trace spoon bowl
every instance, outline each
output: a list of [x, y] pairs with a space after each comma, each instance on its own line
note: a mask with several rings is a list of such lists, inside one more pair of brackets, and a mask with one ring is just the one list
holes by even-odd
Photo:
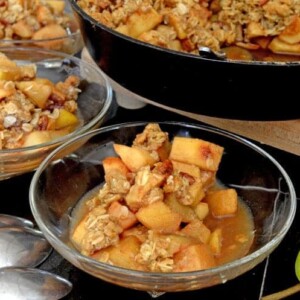
[[72, 287], [72, 283], [65, 279], [61, 277], [43, 270], [37, 269], [27, 268], [9, 267], [4, 268], [0, 268], [0, 299], [24, 299], [24, 295], [26, 295], [26, 299], [35, 300], [55, 300], [60, 299], [66, 295], [71, 291]]
[[33, 223], [29, 220], [20, 217], [4, 214], [0, 214], [0, 228], [3, 227], [12, 226], [16, 226], [32, 228], [34, 227]]
[[9, 226], [7, 227], [0, 227], [0, 268], [5, 267], [13, 266], [20, 267], [34, 267], [38, 265], [44, 261], [49, 255], [52, 249], [52, 248], [41, 232], [38, 230], [26, 227]]

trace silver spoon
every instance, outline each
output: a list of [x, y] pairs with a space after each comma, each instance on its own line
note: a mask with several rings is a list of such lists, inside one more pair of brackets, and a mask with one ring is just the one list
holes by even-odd
[[51, 273], [38, 269], [26, 268], [8, 267], [6, 268], [0, 268], [0, 299], [19, 300], [55, 300], [60, 299], [68, 294], [72, 288], [72, 283], [61, 277]]
[[26, 219], [20, 217], [4, 214], [0, 214], [0, 227], [12, 226], [16, 226], [27, 227], [33, 228], [33, 226], [34, 226], [32, 222]]
[[3, 267], [13, 266], [22, 267], [34, 267], [38, 265], [44, 261], [49, 255], [52, 249], [51, 245], [48, 242], [40, 231], [31, 228], [23, 227], [15, 227], [12, 226], [8, 227], [4, 227], [0, 228], [0, 268]]

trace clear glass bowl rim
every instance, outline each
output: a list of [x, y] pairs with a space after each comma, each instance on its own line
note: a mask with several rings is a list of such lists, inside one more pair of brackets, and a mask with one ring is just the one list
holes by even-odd
[[52, 41], [56, 41], [68, 39], [73, 38], [79, 36], [81, 36], [81, 34], [80, 30], [79, 30], [69, 33], [65, 36], [58, 37], [54, 38], [42, 39], [34, 39], [36, 40], [30, 39], [27, 40], [23, 39], [0, 39], [0, 44], [8, 44], [3, 47], [5, 47], [9, 46], [11, 44], [24, 44], [24, 45], [28, 44], [45, 42]]
[[68, 246], [59, 240], [44, 224], [42, 219], [39, 215], [34, 194], [35, 187], [41, 174], [53, 157], [59, 152], [69, 145], [83, 139], [114, 130], [126, 127], [139, 126], [144, 126], [150, 122], [142, 122], [132, 122], [120, 123], [103, 127], [87, 132], [80, 136], [76, 136], [60, 146], [53, 151], [47, 156], [36, 170], [31, 181], [29, 189], [29, 195], [30, 207], [34, 217], [38, 225], [51, 244], [54, 241], [59, 246], [53, 245], [54, 248], [60, 248], [59, 252], [63, 252], [79, 261], [88, 265], [93, 265], [93, 267], [106, 272], [111, 272], [123, 276], [137, 277], [140, 282], [144, 279], [147, 281], [163, 280], [170, 282], [182, 279], [190, 280], [190, 278], [202, 278], [221, 274], [225, 271], [227, 272], [240, 266], [249, 264], [252, 261], [258, 260], [258, 262], [262, 261], [282, 240], [291, 226], [295, 216], [297, 205], [296, 193], [292, 182], [289, 176], [281, 165], [274, 157], [258, 146], [244, 138], [221, 129], [215, 128], [205, 125], [201, 125], [193, 123], [189, 123], [170, 121], [156, 122], [156, 123], [203, 130], [224, 136], [241, 143], [247, 146], [268, 159], [276, 166], [286, 181], [288, 187], [291, 205], [289, 213], [285, 221], [284, 225], [279, 231], [276, 237], [259, 249], [244, 257], [222, 265], [217, 267], [204, 270], [187, 272], [174, 272], [170, 273], [152, 272], [148, 272], [126, 269], [118, 266], [114, 266], [91, 259]]

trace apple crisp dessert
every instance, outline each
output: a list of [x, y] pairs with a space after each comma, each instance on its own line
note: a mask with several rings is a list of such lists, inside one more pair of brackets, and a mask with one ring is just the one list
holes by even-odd
[[251, 53], [260, 50], [277, 54], [300, 55], [300, 0], [294, 0], [171, 0], [102, 0], [98, 1], [82, 0], [77, 0], [80, 7], [93, 18], [104, 25], [130, 37], [165, 48], [195, 54], [199, 54], [199, 47], [208, 47], [215, 51], [224, 50], [229, 59], [253, 59]]
[[65, 11], [65, 1], [59, 0], [0, 0], [0, 44], [2, 40], [32, 40], [36, 41], [45, 40], [49, 40], [38, 44], [48, 49], [61, 50], [63, 41], [54, 39], [64, 37], [68, 35], [67, 28], [70, 28], [70, 16]]
[[149, 123], [141, 133], [137, 135], [131, 146], [113, 144], [116, 156], [107, 157], [102, 161], [105, 181], [103, 185], [95, 189], [82, 199], [75, 210], [73, 223], [70, 232], [70, 238], [74, 246], [83, 254], [99, 261], [125, 268], [153, 272], [181, 272], [208, 269], [244, 256], [248, 253], [253, 241], [254, 233], [253, 219], [249, 209], [238, 196], [236, 190], [216, 184], [216, 175], [224, 149], [218, 145], [201, 139], [188, 137], [175, 137], [171, 142], [167, 132], [162, 131], [158, 123]]
[[76, 114], [77, 110], [77, 100], [80, 89], [78, 88], [80, 81], [77, 76], [70, 75], [63, 81], [55, 83], [46, 78], [37, 77], [35, 64], [19, 65], [0, 52], [0, 149], [12, 149], [40, 144], [70, 133], [79, 123], [79, 119]]

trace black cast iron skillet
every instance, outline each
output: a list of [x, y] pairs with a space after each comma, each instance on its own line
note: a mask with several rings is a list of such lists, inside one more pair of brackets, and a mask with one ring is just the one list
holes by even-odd
[[295, 119], [300, 117], [300, 110], [297, 109], [300, 96], [300, 62], [252, 62], [209, 59], [198, 56], [165, 49], [136, 40], [114, 31], [94, 20], [77, 5], [76, 0], [69, 0], [80, 25], [81, 31], [87, 48], [92, 57], [103, 71], [120, 85], [141, 96], [164, 105], [190, 112], [212, 116], [226, 118], [253, 120], [276, 120]]

